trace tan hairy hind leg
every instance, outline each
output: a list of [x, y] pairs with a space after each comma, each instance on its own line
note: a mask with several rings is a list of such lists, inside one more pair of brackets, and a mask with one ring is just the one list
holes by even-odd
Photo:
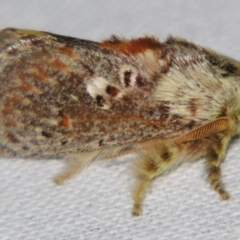
[[142, 209], [143, 201], [147, 192], [151, 186], [154, 179], [158, 176], [166, 171], [171, 169], [176, 162], [175, 160], [178, 154], [179, 154], [179, 150], [178, 146], [171, 142], [164, 143], [163, 141], [158, 141], [148, 148], [142, 151], [140, 156], [141, 158], [138, 163], [136, 169], [136, 184], [133, 193], [133, 197], [134, 203], [132, 211], [132, 215], [137, 216], [141, 215]]
[[212, 144], [211, 148], [208, 150], [207, 159], [207, 168], [209, 173], [208, 177], [208, 181], [213, 189], [219, 194], [222, 200], [227, 200], [230, 198], [230, 194], [226, 191], [222, 182], [222, 177], [220, 165], [223, 158], [224, 158], [226, 151], [230, 139], [231, 138], [227, 137], [222, 138], [214, 137], [211, 143]]
[[137, 182], [137, 183], [134, 190], [133, 197], [134, 201], [134, 205], [132, 210], [132, 214], [133, 216], [137, 216], [141, 215], [142, 211], [142, 206], [143, 200], [145, 196], [147, 191], [151, 186], [153, 179], [146, 176], [139, 176]]

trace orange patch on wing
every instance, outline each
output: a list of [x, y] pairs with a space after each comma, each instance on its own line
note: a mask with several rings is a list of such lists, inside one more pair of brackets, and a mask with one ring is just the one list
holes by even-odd
[[36, 79], [36, 75], [27, 73], [19, 73], [19, 78], [22, 82], [21, 86], [20, 86], [17, 88], [21, 91], [31, 91], [35, 93], [41, 93], [41, 91], [34, 86], [33, 86], [30, 84], [26, 82], [26, 80], [30, 81], [31, 80], [32, 82], [32, 79]]
[[32, 77], [32, 75], [23, 73], [19, 73], [19, 77], [22, 81], [22, 84], [20, 88], [24, 90], [29, 90], [27, 91], [32, 90], [32, 86], [24, 81], [26, 80], [24, 79], [27, 79], [31, 77]]
[[40, 62], [35, 62], [37, 63], [33, 63], [31, 67], [31, 73], [27, 73], [29, 74], [28, 76], [26, 72], [26, 76], [27, 76], [31, 77], [32, 74], [32, 77], [32, 78], [42, 80], [49, 80], [50, 78], [49, 74], [44, 70], [44, 66], [47, 66], [47, 64], [43, 64]]
[[36, 66], [37, 72], [38, 75], [40, 79], [44, 80], [48, 80], [50, 78], [49, 74], [40, 67], [38, 66]]
[[4, 106], [3, 111], [2, 109], [2, 114], [6, 115], [11, 114], [15, 113], [14, 112], [14, 109], [12, 107]]
[[63, 113], [61, 114], [62, 118], [61, 125], [62, 126], [66, 128], [72, 128], [72, 123], [70, 118], [67, 114]]
[[18, 138], [11, 132], [5, 132], [5, 136], [7, 137], [9, 141], [13, 143], [17, 143], [20, 142]]
[[156, 38], [148, 36], [140, 38], [136, 38], [129, 40], [122, 39], [115, 36], [113, 36], [109, 39], [107, 39], [101, 42], [100, 45], [103, 47], [119, 50], [126, 53], [135, 54], [141, 52], [143, 52], [149, 49], [154, 50], [162, 48], [163, 44], [160, 43]]
[[111, 86], [107, 86], [106, 91], [109, 95], [113, 97], [117, 96], [117, 95], [119, 92], [120, 91], [116, 88]]
[[57, 59], [55, 59], [50, 63], [52, 67], [59, 69], [65, 70], [69, 68], [68, 65], [67, 65], [63, 62], [60, 60], [56, 58]]
[[65, 55], [69, 56], [71, 58], [75, 58], [77, 56], [71, 48], [67, 47], [63, 47], [59, 48], [59, 51]]
[[6, 119], [2, 120], [0, 118], [0, 121], [2, 121], [6, 127], [12, 127], [17, 126], [17, 122], [16, 121], [7, 119], [6, 121]]

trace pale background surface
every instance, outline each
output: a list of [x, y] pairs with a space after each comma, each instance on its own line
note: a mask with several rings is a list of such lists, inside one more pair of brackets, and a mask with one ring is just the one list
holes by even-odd
[[[130, 191], [133, 181], [129, 169], [130, 161], [111, 163], [98, 162], [92, 165], [81, 175], [61, 187], [54, 185], [51, 180], [52, 176], [58, 172], [62, 166], [61, 161], [55, 160], [50, 161], [8, 160], [1, 159], [0, 164], [0, 239], [28, 240], [65, 239], [102, 239], [106, 240], [119, 239], [217, 239], [240, 240], [240, 139], [236, 139], [231, 145], [223, 165], [224, 180], [228, 189], [232, 196], [230, 202], [221, 202], [218, 196], [207, 184], [203, 161], [183, 165], [174, 172], [157, 180], [152, 191], [148, 196], [145, 202], [143, 217], [133, 218], [130, 214], [132, 203]], [[28, 1], [24, 0], [6, 1], [0, 0], [0, 28], [12, 27], [36, 29], [98, 41], [114, 33], [122, 36], [133, 37], [151, 33], [164, 40], [168, 34], [181, 36], [200, 44], [209, 47], [236, 58], [240, 60], [240, 24], [240, 2], [236, 0], [220, 1], [207, 0], [195, 1], [156, 1], [137, 0], [119, 1], [88, 1], [50, 0]]]

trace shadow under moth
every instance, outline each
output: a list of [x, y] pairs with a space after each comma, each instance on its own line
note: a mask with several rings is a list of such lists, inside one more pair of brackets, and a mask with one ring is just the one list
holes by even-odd
[[63, 183], [96, 159], [107, 159], [134, 152], [137, 158], [134, 162], [134, 175], [137, 181], [133, 191], [133, 215], [141, 215], [143, 200], [154, 179], [182, 162], [196, 159], [205, 156], [207, 162], [208, 182], [224, 201], [229, 195], [223, 186], [220, 166], [232, 137], [240, 132], [240, 71], [239, 62], [179, 38], [169, 37], [164, 43], [150, 36], [128, 40], [114, 36], [99, 43], [45, 32], [9, 28], [0, 31], [0, 156], [6, 157], [39, 158], [61, 158], [66, 160], [67, 165], [60, 174], [55, 177], [54, 181], [59, 184]]

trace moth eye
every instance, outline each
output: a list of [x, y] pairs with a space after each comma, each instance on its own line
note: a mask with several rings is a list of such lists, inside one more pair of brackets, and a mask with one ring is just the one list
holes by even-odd
[[117, 95], [119, 92], [120, 91], [116, 88], [112, 86], [108, 85], [106, 89], [106, 93], [113, 97], [117, 96]]
[[123, 87], [125, 88], [132, 87], [136, 84], [137, 76], [138, 76], [137, 72], [135, 68], [131, 66], [126, 65], [124, 66], [123, 67], [120, 72], [120, 79]]

